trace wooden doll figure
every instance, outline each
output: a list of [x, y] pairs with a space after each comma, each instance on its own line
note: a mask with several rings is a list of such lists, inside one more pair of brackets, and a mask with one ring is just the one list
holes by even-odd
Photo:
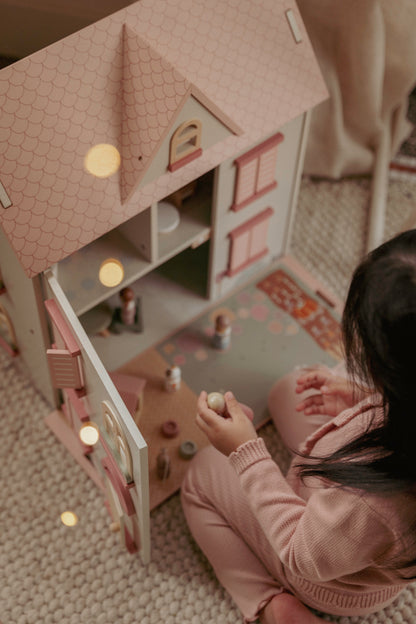
[[215, 322], [215, 331], [213, 339], [213, 344], [216, 349], [222, 350], [226, 349], [230, 346], [231, 336], [231, 326], [229, 317], [223, 314], [221, 314], [216, 317]]
[[122, 322], [126, 325], [132, 325], [135, 323], [136, 309], [135, 293], [130, 287], [125, 287], [120, 291], [119, 295], [122, 303], [121, 312], [121, 318]]
[[170, 474], [171, 467], [171, 463], [169, 455], [166, 448], [162, 448], [160, 452], [157, 457], [157, 467], [156, 465], [157, 472], [157, 476], [160, 480], [164, 480], [168, 478]]

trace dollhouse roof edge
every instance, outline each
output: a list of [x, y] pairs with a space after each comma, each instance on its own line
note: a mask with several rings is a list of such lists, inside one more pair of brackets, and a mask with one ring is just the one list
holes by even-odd
[[188, 98], [192, 95], [206, 109], [233, 133], [238, 135], [243, 134], [243, 130], [194, 84], [188, 80], [166, 59], [161, 56], [146, 40], [124, 23], [123, 28], [122, 122], [120, 143], [121, 147], [120, 193], [123, 204], [133, 195], [165, 138], [171, 129], [179, 112]]

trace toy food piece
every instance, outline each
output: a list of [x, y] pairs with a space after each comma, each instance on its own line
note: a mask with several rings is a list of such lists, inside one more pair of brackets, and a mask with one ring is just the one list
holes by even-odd
[[174, 420], [168, 420], [162, 423], [161, 429], [162, 435], [167, 438], [172, 438], [176, 437], [179, 433], [180, 429], [178, 423]]
[[217, 392], [213, 392], [208, 394], [207, 401], [208, 407], [216, 412], [221, 415], [223, 415], [225, 408], [225, 400], [223, 394]]
[[180, 456], [184, 459], [190, 460], [196, 453], [198, 449], [197, 450], [197, 446], [193, 441], [189, 440], [185, 440], [180, 446], [179, 451]]

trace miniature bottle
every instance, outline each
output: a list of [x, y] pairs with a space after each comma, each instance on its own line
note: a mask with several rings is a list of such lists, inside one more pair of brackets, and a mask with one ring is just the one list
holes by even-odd
[[169, 392], [174, 392], [180, 388], [181, 380], [181, 370], [178, 366], [174, 365], [165, 371], [165, 389]]

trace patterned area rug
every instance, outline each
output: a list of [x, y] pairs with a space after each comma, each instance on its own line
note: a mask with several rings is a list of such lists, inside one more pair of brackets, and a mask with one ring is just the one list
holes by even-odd
[[[157, 346], [157, 350], [170, 364], [179, 366], [182, 371], [182, 377], [197, 395], [204, 389], [208, 392], [232, 389], [239, 400], [251, 406], [255, 413], [255, 424], [259, 425], [268, 419], [267, 406], [267, 395], [274, 382], [300, 364], [310, 365], [319, 362], [332, 367], [340, 358], [339, 339], [339, 320], [324, 301], [312, 290], [302, 275], [302, 279], [282, 263], [278, 263], [277, 268], [242, 288]], [[230, 346], [224, 350], [217, 350], [213, 345], [215, 317], [223, 313], [230, 319], [232, 330]]]

